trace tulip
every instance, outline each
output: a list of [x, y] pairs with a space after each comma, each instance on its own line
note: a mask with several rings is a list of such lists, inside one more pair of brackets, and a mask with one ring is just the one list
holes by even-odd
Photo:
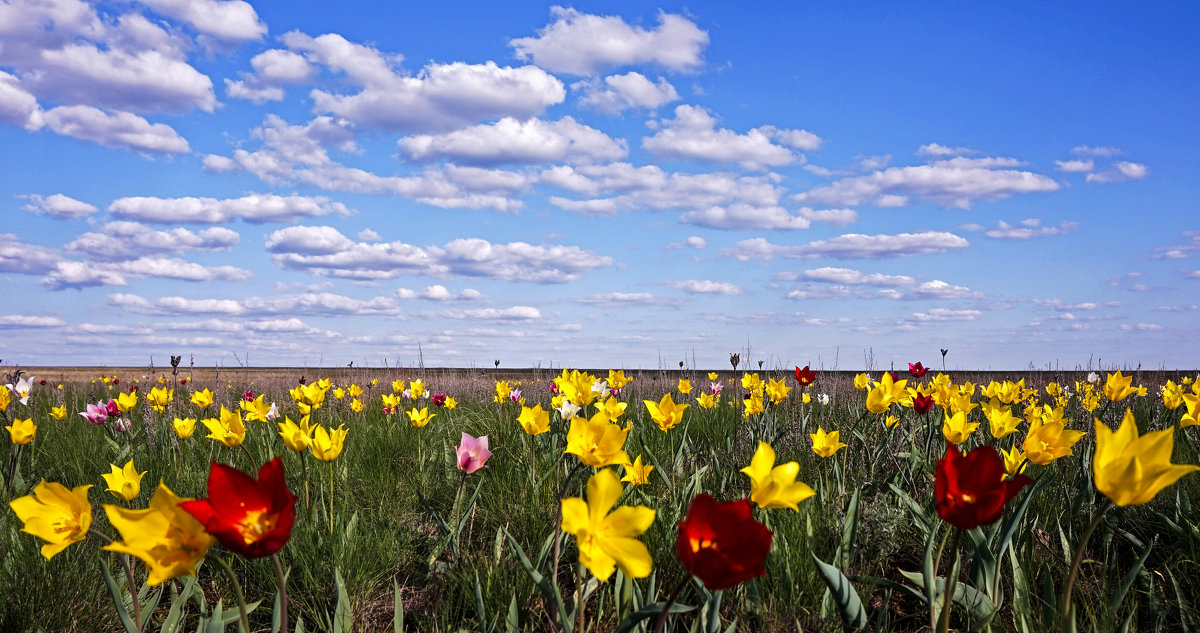
[[761, 508], [789, 508], [798, 512], [798, 504], [815, 494], [814, 490], [805, 483], [796, 481], [800, 466], [795, 460], [775, 467], [776, 454], [772, 447], [765, 442], [760, 441], [750, 465], [739, 471], [750, 477], [752, 490], [751, 499]]
[[620, 481], [629, 483], [632, 485], [643, 485], [649, 483], [649, 476], [655, 467], [652, 465], [643, 465], [641, 456], [640, 455], [631, 463], [622, 464], [625, 474]]
[[1114, 402], [1122, 400], [1131, 395], [1137, 394], [1139, 390], [1132, 386], [1132, 376], [1124, 376], [1118, 371], [1107, 376], [1103, 389], [1104, 395], [1110, 400]]
[[653, 523], [656, 511], [644, 506], [626, 506], [611, 510], [622, 493], [622, 487], [616, 475], [609, 469], [603, 469], [591, 476], [587, 484], [587, 502], [579, 498], [562, 499], [562, 531], [577, 536], [580, 563], [601, 582], [606, 581], [618, 566], [627, 578], [643, 578], [650, 574], [653, 564], [652, 558], [645, 544], [635, 538], [645, 532]]
[[137, 471], [131, 459], [124, 467], [118, 467], [114, 464], [110, 464], [112, 473], [101, 474], [107, 485], [107, 490], [118, 498], [128, 502], [136, 498], [140, 492], [140, 481], [146, 473]]
[[961, 444], [967, 441], [978, 427], [980, 423], [968, 421], [966, 412], [959, 411], [952, 414], [948, 412], [944, 415], [944, 420], [942, 431], [947, 441], [955, 445]]
[[92, 424], [102, 424], [107, 420], [108, 414], [108, 410], [106, 404], [102, 402], [97, 404], [87, 404], [86, 411], [79, 414]]
[[598, 468], [609, 465], [617, 465], [627, 463], [629, 459], [623, 447], [631, 426], [621, 427], [610, 422], [606, 414], [602, 410], [588, 419], [580, 417], [572, 419], [567, 435], [567, 446], [564, 453], [574, 454], [585, 464]]
[[345, 439], [349, 432], [340, 425], [338, 429], [329, 432], [322, 426], [316, 426], [311, 442], [312, 454], [318, 459], [324, 461], [333, 461], [339, 456], [343, 449]]
[[32, 494], [12, 500], [10, 505], [18, 519], [24, 523], [22, 530], [47, 542], [40, 549], [42, 555], [48, 560], [72, 544], [85, 538], [92, 521], [91, 507], [86, 496], [92, 485], [83, 485], [70, 490], [58, 483], [41, 481], [33, 490]]
[[920, 361], [914, 364], [910, 362], [909, 367], [910, 375], [915, 378], [921, 378], [925, 376], [928, 371], [928, 368], [924, 367]]
[[288, 449], [298, 453], [306, 451], [309, 447], [312, 441], [312, 436], [314, 429], [309, 426], [306, 419], [299, 425], [293, 422], [290, 418], [285, 416], [285, 421], [278, 424], [280, 435], [284, 441], [285, 445]]
[[549, 431], [549, 412], [543, 410], [540, 404], [532, 408], [523, 406], [517, 421], [521, 426], [525, 433], [532, 435], [538, 435]]
[[817, 375], [815, 371], [810, 370], [810, 367], [807, 365], [802, 368], [798, 367], [795, 368], [795, 377], [798, 384], [803, 387], [812, 384], [815, 380]]
[[839, 441], [839, 431], [835, 430], [829, 433], [819, 426], [818, 432], [810, 435], [813, 443], [812, 446], [814, 453], [823, 458], [827, 458], [831, 457], [841, 448], [848, 445]]
[[676, 551], [684, 569], [698, 578], [711, 591], [726, 590], [754, 577], [765, 575], [764, 561], [771, 547], [772, 532], [752, 517], [750, 503], [746, 499], [721, 503], [708, 494], [699, 494], [690, 503], [685, 517], [678, 525]]
[[32, 389], [34, 376], [20, 378], [14, 383], [7, 384], [8, 389], [11, 390], [22, 405], [27, 405]]
[[647, 400], [643, 401], [653, 421], [664, 432], [676, 426], [682, 421], [684, 412], [690, 405], [684, 404], [675, 404], [669, 392], [658, 402]]
[[1031, 427], [1023, 443], [1022, 448], [1030, 462], [1046, 465], [1061, 457], [1073, 454], [1072, 447], [1086, 434], [1082, 431], [1067, 430], [1063, 422], [1057, 421], [1037, 424]]
[[15, 445], [23, 445], [28, 444], [36, 437], [37, 425], [33, 423], [32, 417], [24, 420], [18, 419], [14, 419], [12, 424], [4, 427], [9, 432], [11, 441]]
[[212, 462], [208, 483], [208, 498], [182, 502], [179, 506], [204, 525], [205, 530], [229, 549], [247, 558], [256, 558], [271, 555], [283, 547], [289, 540], [295, 515], [295, 498], [287, 488], [281, 457], [277, 457], [260, 467], [257, 479], [232, 467]]
[[200, 409], [205, 409], [213, 404], [213, 393], [207, 388], [193, 393], [191, 398], [191, 402]]
[[179, 505], [191, 499], [179, 498], [161, 481], [150, 501], [149, 508], [142, 510], [131, 510], [112, 505], [103, 505], [111, 524], [122, 534], [122, 540], [106, 546], [102, 549], [133, 555], [145, 562], [149, 570], [148, 584], [153, 586], [179, 576], [194, 575], [196, 567], [206, 554], [215, 539], [205, 532], [204, 526]]
[[215, 440], [230, 448], [238, 446], [244, 441], [246, 429], [242, 420], [240, 411], [229, 411], [223, 405], [220, 410], [220, 419], [202, 419], [203, 424], [209, 429], [210, 433], [207, 437]]
[[689, 379], [679, 379], [677, 387], [680, 393], [684, 394], [688, 394], [692, 391], [693, 387]]
[[56, 420], [61, 420], [65, 419], [67, 412], [65, 404], [60, 406], [51, 407], [50, 413], [52, 417]]
[[488, 447], [488, 436], [484, 435], [478, 438], [473, 437], [463, 431], [459, 447], [456, 447], [457, 467], [469, 475], [485, 467], [488, 460], [492, 454]]
[[446, 399], [446, 394], [442, 393], [433, 393], [431, 400], [434, 405], [440, 407], [445, 405]]
[[1096, 444], [1093, 466], [1096, 489], [1120, 506], [1147, 504], [1164, 488], [1172, 484], [1184, 475], [1200, 469], [1197, 465], [1179, 465], [1171, 463], [1175, 431], [1173, 427], [1140, 435], [1132, 413], [1127, 410], [1120, 426], [1115, 432], [1097, 419], [1095, 420]]
[[[131, 410], [136, 406], [138, 398], [135, 392], [128, 393], [122, 393], [118, 395], [115, 401], [118, 412], [127, 412]], [[110, 403], [110, 416], [112, 415]]]
[[414, 407], [406, 413], [410, 420], [411, 425], [418, 428], [426, 426], [436, 414], [430, 415], [427, 407], [423, 408], [419, 410]]
[[981, 446], [964, 455], [955, 445], [948, 444], [945, 456], [937, 462], [935, 477], [935, 499], [938, 513], [947, 522], [963, 530], [969, 530], [977, 526], [993, 523], [1001, 517], [1004, 505], [1033, 480], [1018, 474], [1006, 480], [1003, 460], [993, 447]]
[[912, 399], [912, 406], [915, 413], [922, 414], [927, 413], [932, 407], [934, 403], [932, 396], [922, 394], [918, 391], [916, 395]]
[[193, 435], [197, 420], [194, 418], [174, 418], [173, 423], [173, 427], [179, 439], [188, 439]]

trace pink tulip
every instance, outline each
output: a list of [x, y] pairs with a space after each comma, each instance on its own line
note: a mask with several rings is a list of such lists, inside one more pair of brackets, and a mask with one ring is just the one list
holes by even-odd
[[458, 468], [469, 474], [475, 472], [484, 467], [491, 454], [488, 448], [488, 439], [487, 435], [475, 438], [464, 432], [462, 436], [460, 445], [456, 447], [457, 461]]
[[121, 412], [115, 400], [110, 399], [106, 405], [106, 412], [108, 417], [120, 417]]
[[105, 403], [101, 402], [96, 404], [88, 404], [85, 412], [80, 413], [90, 424], [102, 424], [107, 420], [108, 414], [108, 410]]

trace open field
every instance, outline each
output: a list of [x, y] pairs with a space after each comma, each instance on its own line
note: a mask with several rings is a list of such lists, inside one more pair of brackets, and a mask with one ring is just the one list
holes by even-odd
[[[1173, 437], [1172, 463], [1198, 464], [1195, 372], [1134, 372], [1128, 389], [1114, 389], [1111, 374], [1080, 372], [959, 372], [915, 378], [902, 369], [895, 379], [909, 381], [889, 395], [878, 370], [866, 389], [853, 372], [820, 372], [804, 386], [790, 370], [751, 372], [678, 370], [623, 372], [631, 380], [605, 401], [587, 393], [608, 369], [572, 374], [537, 369], [181, 368], [67, 368], [27, 367], [34, 380], [25, 405], [13, 394], [0, 416], [6, 426], [28, 418], [38, 425], [32, 442], [13, 445], [2, 474], [6, 501], [25, 497], [43, 480], [72, 488], [88, 484], [94, 532], [122, 540], [102, 504], [146, 509], [159, 481], [184, 498], [206, 498], [210, 459], [252, 473], [278, 455], [297, 507], [294, 525], [278, 556], [288, 575], [290, 630], [360, 630], [456, 631], [649, 630], [656, 620], [644, 617], [675, 595], [687, 610], [665, 620], [665, 630], [833, 631], [848, 626], [891, 632], [936, 629], [941, 605], [950, 604], [948, 628], [1012, 631], [1054, 631], [1066, 606], [1077, 630], [1193, 630], [1200, 536], [1193, 509], [1200, 500], [1200, 475], [1186, 475], [1141, 502], [1115, 506], [1107, 500], [1140, 484], [1133, 470], [1117, 479], [1117, 489], [1094, 476], [1098, 443], [1093, 418], [1116, 430], [1129, 410], [1143, 434], [1161, 429]], [[47, 542], [21, 530], [24, 523], [7, 505], [0, 527], [0, 631], [90, 631], [123, 629], [99, 568], [112, 568], [118, 595], [127, 593], [120, 555], [102, 551], [103, 537], [90, 534], [46, 560], [38, 550]], [[216, 559], [226, 560], [249, 602], [263, 601], [247, 615], [251, 630], [270, 631], [277, 580], [269, 557], [246, 559], [220, 543], [211, 547], [193, 585], [187, 575], [144, 587], [151, 564], [132, 558], [139, 605], [159, 599], [145, 614], [145, 630], [194, 630], [220, 599], [231, 629], [237, 629], [236, 592]], [[637, 538], [653, 562], [644, 575], [622, 554], [611, 577], [595, 558], [595, 532], [563, 533], [562, 498], [592, 499], [587, 483], [594, 472], [631, 473], [615, 459], [593, 467], [595, 455], [577, 445], [587, 417], [607, 432], [622, 434], [616, 449], [653, 467], [645, 483], [624, 482], [615, 505], [653, 509], [654, 519]], [[724, 501], [753, 498], [753, 517], [773, 533], [761, 572], [720, 592], [705, 587], [701, 573], [677, 556], [677, 527], [700, 492]], [[1029, 463], [1012, 465], [1033, 480], [1009, 500], [998, 520], [960, 531], [944, 518], [946, 498], [935, 485], [950, 437], [964, 449], [1022, 449]], [[813, 494], [790, 504], [748, 475], [764, 442], [775, 451], [775, 465], [793, 461]], [[306, 407], [314, 428], [348, 430], [342, 450], [326, 462], [312, 449], [293, 451], [279, 432], [285, 417], [299, 423]], [[102, 475], [132, 459], [143, 476], [139, 492], [126, 503], [107, 491]], [[477, 473], [459, 469], [455, 448], [464, 434], [489, 437], [491, 457]], [[137, 404], [97, 425], [79, 416], [91, 404], [128, 393], [136, 385]], [[221, 410], [239, 413], [245, 432], [232, 448], [218, 442]], [[282, 413], [273, 422], [251, 421], [254, 405], [243, 405], [247, 390]], [[843, 446], [824, 458], [813, 450], [817, 431], [838, 431]], [[688, 406], [679, 419], [664, 418], [644, 401], [660, 404], [666, 394]], [[522, 413], [536, 404], [551, 412], [541, 430]], [[190, 437], [178, 434], [173, 419], [201, 419]], [[174, 391], [157, 412], [150, 401], [154, 389]], [[721, 399], [706, 409], [697, 396], [719, 390]], [[434, 415], [423, 427], [409, 421], [423, 408]], [[916, 396], [936, 400], [924, 414], [913, 407]], [[454, 408], [434, 404], [434, 393], [458, 401]], [[213, 402], [202, 407], [192, 397], [210, 389]], [[563, 399], [583, 405], [573, 421]], [[958, 428], [942, 424], [959, 411]]]

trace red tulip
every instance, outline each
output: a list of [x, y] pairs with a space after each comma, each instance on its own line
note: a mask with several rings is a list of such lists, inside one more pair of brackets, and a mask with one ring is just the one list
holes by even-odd
[[748, 500], [719, 503], [711, 495], [699, 494], [690, 503], [686, 517], [678, 525], [677, 553], [684, 568], [701, 580], [708, 589], [715, 591], [735, 586], [754, 577], [765, 575], [764, 561], [770, 549], [773, 532], [751, 517], [751, 507]]
[[937, 463], [935, 485], [935, 496], [938, 513], [947, 522], [963, 530], [968, 530], [980, 525], [993, 523], [1001, 517], [1004, 505], [1033, 480], [1020, 474], [1006, 480], [1002, 456], [991, 446], [981, 446], [964, 455], [952, 444], [948, 444], [946, 455]]
[[217, 539], [227, 548], [247, 558], [256, 558], [270, 555], [281, 549], [289, 539], [295, 516], [295, 498], [287, 488], [280, 456], [261, 466], [257, 479], [232, 467], [212, 462], [208, 483], [208, 498], [184, 502], [179, 505], [204, 525], [206, 531]]
[[807, 364], [804, 368], [796, 367], [795, 372], [795, 376], [798, 383], [802, 386], [806, 386], [814, 382], [817, 375], [815, 371], [811, 371]]
[[918, 392], [917, 396], [913, 397], [912, 402], [912, 407], [917, 414], [925, 414], [930, 410], [934, 403], [934, 401], [931, 395], [923, 395]]
[[909, 370], [912, 377], [916, 378], [920, 378], [924, 376], [928, 372], [928, 368], [922, 366], [921, 362], [914, 363], [916, 364], [910, 363], [909, 366]]

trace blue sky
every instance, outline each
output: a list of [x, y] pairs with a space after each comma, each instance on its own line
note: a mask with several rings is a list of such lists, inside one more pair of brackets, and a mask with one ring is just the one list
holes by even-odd
[[1194, 50], [1200, 8], [1187, 4], [1090, 4], [1086, 13], [1057, 6], [787, 3], [756, 11], [725, 3], [505, 4], [461, 2], [423, 8], [386, 2], [323, 3], [160, 0], [111, 3], [3, 0], [0, 9], [0, 355], [5, 364], [142, 364], [181, 354], [201, 365], [414, 365], [419, 354], [431, 366], [580, 367], [726, 367], [731, 351], [776, 366], [879, 367], [916, 361], [963, 370], [1103, 366], [1195, 368], [1200, 361], [1200, 226], [1196, 210], [1199, 80]]

